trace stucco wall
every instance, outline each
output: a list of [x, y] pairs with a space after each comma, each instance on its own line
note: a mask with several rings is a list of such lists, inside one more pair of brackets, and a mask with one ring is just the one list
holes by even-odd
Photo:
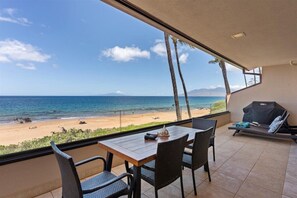
[[253, 101], [275, 101], [281, 105], [289, 111], [290, 115], [289, 119], [289, 123], [292, 124], [297, 125], [297, 67], [289, 65], [281, 65], [278, 66], [263, 67], [262, 83], [261, 84], [232, 94], [229, 101], [227, 109], [231, 112], [231, 119], [233, 122], [242, 120], [243, 113], [242, 109], [246, 106]]
[[[206, 119], [217, 120], [217, 126], [216, 126], [217, 128], [225, 125], [229, 123], [230, 123], [231, 119], [230, 121], [230, 113], [226, 113], [216, 116], [214, 116], [210, 118], [208, 118]], [[190, 123], [182, 124], [180, 125], [182, 126], [192, 128], [192, 122], [188, 122]]]
[[[48, 156], [38, 157], [33, 159], [22, 161], [0, 166], [0, 197], [7, 198], [7, 197], [20, 198], [32, 197], [48, 192], [61, 186], [60, 174], [57, 162], [54, 155], [46, 155]], [[106, 156], [106, 152], [98, 147], [98, 145], [91, 145], [93, 146], [88, 146], [77, 149], [75, 149], [65, 152], [72, 156], [75, 161], [79, 161], [96, 155]], [[94, 161], [84, 165], [78, 168], [78, 172], [81, 179], [95, 174], [102, 170], [102, 163], [98, 160]], [[115, 156], [113, 163], [113, 167], [123, 163], [124, 162]]]
[[225, 114], [211, 118], [208, 119], [217, 120], [217, 126], [216, 126], [217, 128], [225, 125], [230, 123], [231, 119], [230, 121], [230, 115], [232, 114], [229, 113]]

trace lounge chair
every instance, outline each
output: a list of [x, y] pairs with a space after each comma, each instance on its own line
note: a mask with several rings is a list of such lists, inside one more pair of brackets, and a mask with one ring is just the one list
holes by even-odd
[[258, 101], [253, 101], [252, 103], [242, 109], [244, 113], [242, 121], [245, 122], [257, 122], [260, 124], [264, 124], [269, 125], [277, 116], [284, 115], [287, 111], [286, 109], [277, 103], [276, 102]]
[[258, 136], [265, 137], [280, 139], [291, 139], [297, 143], [297, 136], [294, 134], [285, 134], [281, 132], [280, 132], [287, 122], [288, 116], [289, 118], [289, 113], [286, 113], [285, 117], [284, 117], [279, 125], [273, 133], [269, 132], [269, 127], [270, 126], [261, 124], [263, 125], [256, 126], [250, 125], [250, 127], [248, 128], [237, 127], [234, 125], [228, 128], [231, 130], [235, 130], [235, 132], [233, 134], [234, 137], [237, 133], [249, 134]]
[[[247, 106], [243, 108], [244, 115], [242, 121], [245, 122], [258, 122], [263, 128], [268, 127], [271, 122], [278, 116], [282, 116], [283, 120], [287, 114], [288, 113], [286, 109], [277, 103], [276, 102], [258, 101], [253, 101], [252, 103]], [[293, 135], [297, 135], [297, 126], [292, 126], [286, 121], [285, 121], [277, 133], [285, 133]]]
[[[293, 135], [297, 135], [297, 126], [295, 126], [289, 125], [288, 121], [286, 120], [281, 127], [278, 132], [279, 133], [284, 133]], [[286, 110], [282, 116], [282, 117], [284, 120], [287, 114], [288, 114]]]

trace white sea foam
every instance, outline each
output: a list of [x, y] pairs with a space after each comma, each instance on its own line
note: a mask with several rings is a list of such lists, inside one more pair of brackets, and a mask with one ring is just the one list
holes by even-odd
[[59, 119], [65, 120], [74, 119], [80, 119], [80, 117], [63, 117]]

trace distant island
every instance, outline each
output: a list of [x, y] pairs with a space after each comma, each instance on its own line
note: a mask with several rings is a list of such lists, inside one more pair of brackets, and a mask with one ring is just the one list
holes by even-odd
[[114, 92], [115, 93], [110, 93], [99, 95], [100, 96], [128, 96], [122, 93], [120, 93]]
[[[215, 96], [224, 97], [226, 95], [225, 88], [219, 87], [215, 88], [207, 88], [195, 89], [188, 92], [188, 96]], [[182, 95], [184, 95], [183, 93]]]
[[[221, 97], [225, 97], [226, 91], [225, 93], [225, 88], [221, 87], [216, 87], [218, 88], [207, 88], [195, 89], [188, 92], [188, 96], [206, 96]], [[116, 92], [111, 92], [113, 93], [109, 93], [98, 95], [101, 96], [130, 96], [125, 94]], [[180, 96], [184, 96], [184, 94], [179, 94]]]

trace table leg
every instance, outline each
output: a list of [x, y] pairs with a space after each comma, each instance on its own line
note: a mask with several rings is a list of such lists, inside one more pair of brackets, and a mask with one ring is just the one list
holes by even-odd
[[106, 163], [107, 163], [106, 166], [106, 171], [112, 172], [111, 171], [113, 158], [113, 154], [109, 152], [107, 152]]
[[136, 198], [140, 198], [141, 196], [141, 167], [133, 166], [133, 174], [135, 182], [134, 191], [134, 197]]

